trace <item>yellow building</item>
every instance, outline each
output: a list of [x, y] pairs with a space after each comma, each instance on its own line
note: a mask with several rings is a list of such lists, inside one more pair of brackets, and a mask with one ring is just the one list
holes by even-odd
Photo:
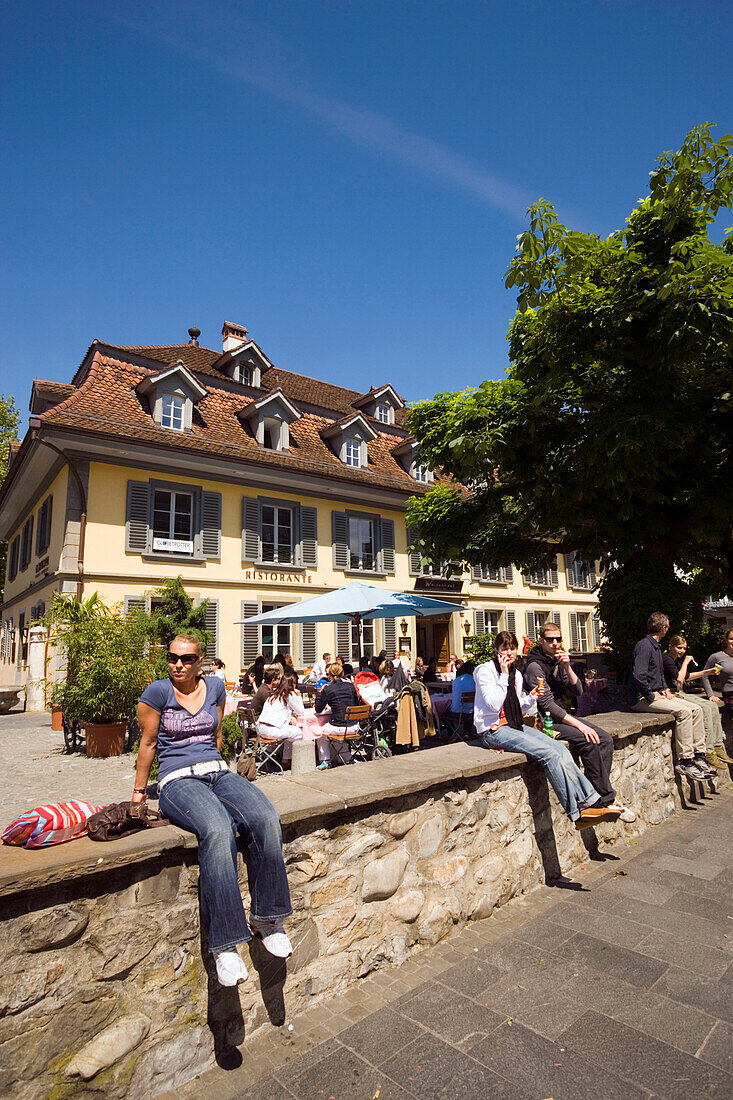
[[350, 657], [356, 648], [348, 627], [334, 624], [279, 626], [276, 630], [236, 624], [246, 616], [339, 587], [358, 577], [384, 588], [431, 593], [470, 608], [440, 620], [385, 620], [366, 627], [365, 648], [448, 660], [472, 633], [506, 628], [534, 637], [542, 621], [553, 616], [575, 650], [593, 649], [598, 640], [592, 574], [568, 558], [542, 575], [524, 576], [516, 569], [474, 569], [453, 580], [421, 570], [419, 556], [409, 554], [405, 512], [410, 496], [428, 491], [433, 475], [415, 464], [414, 441], [402, 426], [407, 412], [403, 398], [387, 383], [362, 391], [329, 384], [275, 367], [242, 326], [226, 323], [221, 352], [200, 347], [196, 328], [187, 344], [122, 348], [94, 340], [69, 384], [35, 381], [31, 397], [29, 430], [13, 457], [0, 497], [0, 538], [9, 541], [0, 644], [0, 684], [23, 683], [27, 675], [27, 625], [42, 614], [53, 591], [98, 593], [110, 603], [143, 601], [164, 578], [182, 575], [186, 589], [196, 599], [210, 598], [209, 625], [216, 638], [208, 656], [221, 655], [231, 679], [260, 652], [291, 651], [298, 668], [308, 666], [325, 651]]

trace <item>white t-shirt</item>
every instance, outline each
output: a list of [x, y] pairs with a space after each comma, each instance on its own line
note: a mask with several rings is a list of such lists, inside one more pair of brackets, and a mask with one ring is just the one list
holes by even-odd
[[226, 682], [226, 677], [224, 669], [216, 668], [212, 673], [213, 676]]
[[[483, 733], [499, 721], [499, 716], [507, 694], [509, 677], [507, 672], [498, 673], [493, 660], [478, 666], [473, 675], [475, 686], [474, 724], [479, 733]], [[525, 715], [536, 708], [536, 699], [530, 694], [525, 692], [522, 673], [517, 669], [515, 676], [515, 690], [520, 703], [522, 714]]]
[[269, 697], [265, 702], [258, 721], [258, 726], [263, 725], [263, 736], [283, 736], [293, 728], [291, 721], [292, 716], [303, 716], [304, 710], [302, 699], [298, 694], [291, 693], [285, 703], [281, 699]]
[[317, 682], [326, 676], [327, 661], [320, 659], [314, 665], [310, 677], [312, 681]]

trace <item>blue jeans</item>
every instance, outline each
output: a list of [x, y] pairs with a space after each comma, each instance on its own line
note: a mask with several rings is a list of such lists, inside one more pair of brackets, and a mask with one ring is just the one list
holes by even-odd
[[522, 753], [539, 761], [564, 810], [573, 821], [579, 817], [582, 808], [592, 805], [599, 800], [599, 796], [590, 782], [576, 765], [567, 746], [561, 742], [525, 725], [521, 731], [504, 724], [496, 730], [483, 732], [482, 743], [486, 748], [518, 752]]
[[278, 813], [262, 791], [243, 777], [227, 770], [198, 777], [185, 777], [166, 784], [160, 793], [160, 810], [171, 822], [195, 834], [199, 844], [200, 894], [203, 921], [208, 931], [209, 948], [212, 952], [230, 949], [251, 939], [238, 882], [236, 833], [242, 833], [248, 852], [252, 919], [263, 922], [284, 918], [293, 913], [283, 856], [280, 825]]

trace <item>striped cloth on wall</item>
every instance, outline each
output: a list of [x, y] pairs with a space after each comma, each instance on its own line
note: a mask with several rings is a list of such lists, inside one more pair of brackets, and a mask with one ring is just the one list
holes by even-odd
[[35, 808], [19, 816], [4, 829], [1, 838], [4, 844], [20, 846], [27, 848], [39, 848], [69, 841], [86, 834], [87, 819], [104, 807], [79, 800], [70, 800]]

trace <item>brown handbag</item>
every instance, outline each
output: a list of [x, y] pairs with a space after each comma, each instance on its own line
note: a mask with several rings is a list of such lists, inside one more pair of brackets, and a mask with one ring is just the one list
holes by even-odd
[[150, 809], [145, 801], [137, 803], [128, 801], [105, 806], [87, 820], [87, 834], [94, 841], [111, 841], [151, 827], [158, 827], [170, 824], [169, 820], [162, 817], [160, 813]]
[[259, 735], [251, 755], [243, 751], [237, 760], [237, 764], [236, 769], [238, 774], [251, 782], [255, 781], [257, 777], [256, 758], [256, 751], [259, 744]]

